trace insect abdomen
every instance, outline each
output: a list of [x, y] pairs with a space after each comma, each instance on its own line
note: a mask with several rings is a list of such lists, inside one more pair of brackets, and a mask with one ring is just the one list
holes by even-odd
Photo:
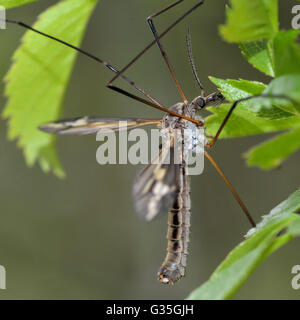
[[[177, 193], [175, 202], [168, 215], [168, 230], [167, 237], [168, 241], [167, 254], [165, 259], [158, 273], [158, 280], [161, 282], [166, 284], [175, 282], [185, 275], [186, 261], [188, 253], [189, 232], [190, 226], [190, 195], [189, 184], [187, 180], [188, 178], [185, 173], [179, 175], [183, 178], [179, 185], [181, 186]], [[185, 168], [181, 169], [185, 171]]]

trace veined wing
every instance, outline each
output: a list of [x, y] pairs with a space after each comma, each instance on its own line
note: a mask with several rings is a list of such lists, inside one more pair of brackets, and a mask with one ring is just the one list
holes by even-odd
[[95, 134], [100, 131], [104, 133], [108, 131], [119, 131], [124, 130], [127, 125], [127, 130], [143, 126], [150, 125], [155, 125], [159, 126], [161, 122], [161, 119], [149, 119], [127, 118], [110, 118], [90, 117], [86, 116], [86, 117], [77, 118], [73, 119], [56, 121], [51, 123], [47, 123], [39, 127], [39, 129], [45, 132], [53, 134], [64, 135], [84, 135]]
[[[142, 218], [148, 221], [153, 219], [162, 213], [167, 213], [170, 208], [175, 201], [177, 188], [176, 183], [176, 176], [179, 169], [179, 165], [174, 163], [174, 141], [171, 140], [170, 144], [166, 146], [160, 151], [159, 160], [154, 162], [158, 164], [152, 163], [146, 166], [137, 176], [133, 186], [133, 200], [136, 213]], [[169, 163], [165, 163], [165, 159], [170, 159]]]

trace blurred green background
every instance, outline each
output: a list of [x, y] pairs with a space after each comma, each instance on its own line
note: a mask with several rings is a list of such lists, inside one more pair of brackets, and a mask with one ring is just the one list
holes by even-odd
[[[156, 273], [165, 255], [166, 241], [167, 215], [151, 223], [142, 222], [134, 213], [131, 198], [131, 188], [134, 177], [139, 168], [131, 165], [97, 165], [95, 156], [98, 145], [94, 136], [80, 137], [59, 137], [58, 142], [58, 152], [67, 173], [66, 180], [60, 180], [53, 176], [43, 174], [38, 166], [30, 169], [26, 167], [21, 151], [14, 143], [6, 140], [6, 122], [1, 119], [0, 138], [0, 264], [5, 266], [7, 271], [7, 290], [0, 290], [0, 299], [184, 299], [189, 292], [205, 281], [230, 250], [241, 241], [249, 226], [239, 207], [214, 169], [207, 162], [204, 174], [192, 178], [192, 230], [187, 272], [187, 276], [173, 286], [163, 286], [156, 281]], [[199, 73], [208, 93], [216, 90], [207, 77], [213, 75], [222, 78], [242, 78], [252, 80], [269, 81], [243, 59], [237, 46], [224, 43], [218, 35], [218, 26], [224, 22], [224, 1], [209, 0], [162, 40], [187, 96], [192, 98], [199, 94], [188, 63], [185, 44], [186, 27], [191, 27], [195, 60]], [[163, 4], [158, 0], [147, 1], [133, 0], [101, 0], [91, 20], [82, 47], [120, 68], [152, 39], [152, 35], [146, 24], [146, 17], [162, 8]], [[251, 138], [220, 141], [211, 153], [235, 186], [257, 220], [299, 187], [299, 152], [288, 159], [281, 168], [268, 172], [246, 167], [241, 154], [251, 146], [262, 141], [266, 137], [256, 136]], [[109, 70], [84, 57], [78, 57], [65, 100], [64, 117], [75, 117], [83, 115], [153, 117], [160, 117], [161, 113], [115, 93], [105, 88], [105, 83], [113, 76]], [[300, 263], [299, 240], [295, 240], [269, 258], [251, 277], [235, 299], [300, 299], [300, 292], [291, 288], [291, 267]], [[157, 48], [153, 48], [129, 70], [128, 75], [165, 105], [171, 105], [181, 100]], [[9, 24], [7, 31], [0, 31], [0, 78], [2, 79], [9, 67], [12, 54], [17, 47], [24, 30]], [[32, 24], [40, 13], [54, 2], [45, 0], [8, 11], [8, 17]], [[186, 0], [182, 5], [155, 20], [160, 31], [195, 2]], [[300, 2], [284, 0], [280, 1], [280, 19], [282, 28], [290, 28], [292, 6]], [[1, 111], [6, 103], [3, 95], [4, 83], [1, 82]]]

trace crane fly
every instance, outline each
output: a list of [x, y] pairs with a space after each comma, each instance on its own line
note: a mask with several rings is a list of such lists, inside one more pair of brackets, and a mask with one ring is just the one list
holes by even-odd
[[[137, 127], [155, 125], [166, 130], [171, 133], [170, 143], [161, 149], [158, 162], [147, 165], [137, 176], [133, 186], [133, 201], [135, 210], [139, 216], [148, 221], [152, 220], [161, 214], [168, 212], [168, 228], [167, 237], [168, 241], [167, 254], [158, 272], [157, 278], [162, 283], [166, 284], [175, 282], [185, 275], [186, 263], [188, 252], [191, 201], [190, 200], [190, 184], [187, 172], [187, 162], [185, 156], [185, 151], [181, 152], [181, 163], [177, 164], [174, 160], [174, 131], [179, 132], [181, 136], [180, 143], [184, 150], [184, 128], [196, 129], [205, 125], [205, 120], [196, 116], [199, 111], [210, 105], [223, 102], [224, 98], [221, 92], [215, 92], [207, 96], [197, 74], [192, 54], [191, 39], [189, 30], [186, 39], [189, 60], [193, 74], [201, 92], [199, 96], [189, 102], [184, 94], [165, 50], [160, 40], [182, 20], [203, 4], [204, 0], [199, 1], [191, 8], [183, 14], [161, 33], [157, 33], [153, 20], [157, 17], [175, 7], [185, 0], [178, 0], [147, 18], [148, 24], [154, 36], [154, 40], [133, 58], [126, 66], [119, 70], [108, 62], [84, 50], [55, 37], [34, 28], [20, 21], [5, 19], [7, 23], [16, 24], [24, 28], [67, 46], [105, 66], [116, 75], [105, 85], [110, 89], [142, 103], [165, 112], [163, 118], [155, 119], [84, 117], [74, 119], [57, 121], [41, 125], [40, 129], [48, 133], [62, 135], [81, 135], [94, 134], [100, 131], [111, 130], [120, 131], [119, 121], [127, 121], [128, 128], [132, 129]], [[148, 50], [156, 43], [165, 62], [176, 87], [183, 101], [168, 108], [164, 106], [123, 73], [131, 66]], [[205, 157], [210, 161], [227, 185], [251, 224], [256, 226], [249, 212], [237, 193], [209, 153], [205, 151]], [[251, 99], [258, 96], [251, 96], [234, 102], [215, 135], [210, 141], [206, 140], [205, 146], [209, 148], [214, 146], [225, 125], [239, 102]], [[122, 78], [142, 94], [145, 98], [135, 95], [111, 84], [118, 78]], [[170, 157], [171, 161], [168, 165], [163, 161], [166, 156]], [[268, 97], [273, 95], [258, 95]]]

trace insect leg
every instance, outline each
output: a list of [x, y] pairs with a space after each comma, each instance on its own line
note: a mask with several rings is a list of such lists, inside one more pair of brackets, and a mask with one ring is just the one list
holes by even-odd
[[158, 34], [157, 39], [154, 40], [139, 53], [123, 68], [118, 72], [118, 74], [111, 79], [108, 84], [110, 84], [114, 81], [120, 76], [131, 66], [148, 50], [159, 40], [164, 36], [180, 22], [187, 16], [204, 3], [204, 0], [201, 0], [195, 5], [190, 9], [187, 11], [182, 15], [168, 27], [159, 35]]
[[163, 13], [174, 7], [180, 3], [184, 1], [185, 0], [179, 0], [174, 3], [166, 7], [158, 12], [153, 14], [147, 18], [147, 21], [150, 28], [157, 42], [157, 44], [168, 68], [172, 78], [182, 98], [185, 103], [188, 103], [187, 99], [184, 94], [182, 89], [177, 79], [173, 68], [170, 62], [166, 52], [163, 47], [158, 37], [157, 31], [153, 22], [153, 18], [157, 17]]
[[[82, 54], [92, 59], [105, 66], [110, 70], [118, 74], [119, 71], [116, 68], [106, 61], [101, 59], [98, 57], [82, 49], [55, 37], [38, 30], [20, 21], [17, 21], [6, 19], [6, 22], [9, 23], [16, 24], [24, 28], [32, 31], [43, 36], [53, 40], [73, 49]], [[134, 82], [124, 75], [121, 75], [121, 78], [126, 81], [132, 86], [157, 105], [162, 107], [162, 106], [157, 100], [153, 98], [142, 89]], [[138, 100], [133, 96], [129, 96], [132, 98], [136, 100]], [[106, 86], [110, 88], [109, 84]], [[119, 92], [123, 94], [125, 93], [123, 92]]]
[[216, 163], [212, 157], [206, 152], [205, 153], [206, 158], [210, 161], [215, 168], [226, 184], [230, 190], [242, 209], [250, 223], [251, 223], [252, 227], [255, 227], [256, 225], [250, 213], [245, 205], [233, 187], [225, 176], [221, 169], [220, 168]]
[[193, 119], [189, 117], [178, 113], [166, 108], [162, 106], [146, 100], [142, 98], [136, 96], [120, 88], [110, 85], [109, 88], [115, 91], [123, 94], [127, 96], [150, 106], [159, 110], [170, 114], [174, 116], [179, 117], [194, 123], [198, 125], [199, 126], [203, 126], [204, 124], [204, 122], [196, 119]]

